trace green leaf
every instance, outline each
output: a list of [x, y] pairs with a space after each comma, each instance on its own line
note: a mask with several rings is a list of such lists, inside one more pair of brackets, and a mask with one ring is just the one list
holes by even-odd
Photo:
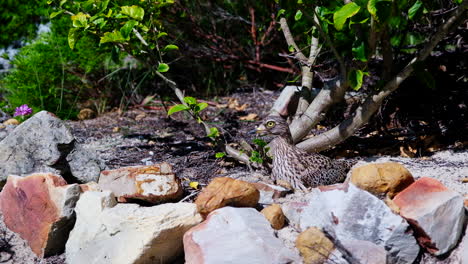
[[186, 111], [190, 109], [189, 107], [182, 104], [179, 104], [175, 105], [170, 108], [169, 109], [167, 115], [168, 113], [168, 117], [169, 116], [177, 112], [184, 111]]
[[159, 39], [161, 37], [169, 35], [165, 32], [160, 32], [159, 34], [158, 32], [157, 39]]
[[334, 13], [333, 18], [334, 22], [334, 26], [337, 30], [341, 30], [343, 27], [347, 19], [355, 15], [359, 12], [360, 8], [356, 3], [352, 2], [350, 2], [342, 7], [337, 11]]
[[367, 7], [369, 13], [373, 16], [375, 20], [382, 22], [382, 20], [384, 20], [389, 16], [391, 8], [384, 2], [390, 2], [393, 0], [369, 0]]
[[215, 138], [220, 136], [218, 129], [216, 127], [212, 127], [210, 128], [210, 132], [207, 136], [211, 138]]
[[199, 112], [203, 110], [208, 107], [208, 104], [204, 102], [200, 103], [199, 102], [196, 106], [195, 110], [197, 111], [195, 112]]
[[299, 21], [302, 17], [303, 14], [301, 10], [297, 10], [297, 11], [294, 18], [295, 18], [295, 21]]
[[417, 15], [419, 10], [423, 10], [420, 8], [424, 5], [423, 4], [420, 0], [417, 0], [410, 8], [408, 11], [408, 18], [411, 20]]
[[179, 48], [178, 46], [171, 44], [168, 45], [163, 48], [163, 50], [164, 52], [174, 50], [178, 50]]
[[352, 69], [354, 70], [351, 70], [348, 77], [350, 84], [350, 85], [354, 90], [358, 90], [362, 87], [364, 72], [360, 71], [362, 70], [358, 70]]
[[365, 62], [367, 62], [366, 47], [365, 42], [363, 41], [360, 42], [356, 44], [358, 45], [353, 45], [352, 52], [355, 59]]
[[80, 32], [78, 28], [70, 28], [68, 35], [68, 42], [70, 49], [72, 49], [73, 50], [76, 43], [79, 38]]
[[225, 157], [227, 154], [224, 152], [218, 152], [215, 154], [215, 158], [217, 158], [217, 159]]
[[253, 143], [260, 147], [261, 148], [265, 147], [267, 144], [264, 140], [256, 138], [257, 139], [253, 139]]
[[263, 163], [263, 159], [261, 157], [260, 153], [257, 151], [252, 151], [252, 153], [249, 159], [250, 161], [258, 163]]
[[73, 26], [74, 27], [80, 28], [81, 27], [86, 27], [87, 25], [87, 17], [89, 17], [89, 16], [81, 12], [78, 13], [78, 14], [71, 16], [71, 18]]
[[134, 5], [132, 6], [122, 6], [121, 9], [122, 9], [121, 13], [130, 17], [137, 20], [143, 20], [144, 14], [144, 9], [138, 6]]
[[187, 96], [188, 97], [184, 97], [184, 99], [183, 99], [185, 103], [187, 103], [189, 105], [196, 105], [197, 103], [197, 102], [196, 98]]
[[52, 19], [57, 16], [63, 13], [65, 11], [63, 10], [59, 10], [61, 11], [53, 12], [50, 14], [50, 19]]
[[158, 69], [158, 72], [167, 72], [169, 69], [169, 65], [168, 65], [165, 63], [159, 63], [158, 67], [157, 71]]
[[134, 20], [129, 20], [121, 27], [120, 32], [124, 39], [128, 40], [132, 31], [134, 27], [134, 26], [138, 24], [138, 22]]
[[285, 13], [287, 11], [284, 9], [280, 9], [277, 14], [277, 17], [279, 17]]
[[103, 36], [101, 37], [100, 42], [101, 44], [111, 42], [120, 43], [125, 41], [125, 39], [120, 32], [120, 31], [115, 30], [112, 32], [105, 32]]
[[101, 17], [102, 18], [99, 18], [93, 21], [92, 23], [98, 26], [99, 26], [100, 30], [101, 29], [107, 24], [107, 20], [105, 20], [105, 19]]

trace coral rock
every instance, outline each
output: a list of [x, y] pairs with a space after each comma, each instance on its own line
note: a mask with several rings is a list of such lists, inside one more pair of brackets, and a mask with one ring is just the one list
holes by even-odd
[[440, 255], [444, 254], [454, 247], [460, 238], [465, 218], [465, 211], [463, 203], [463, 197], [458, 193], [447, 188], [441, 183], [435, 179], [424, 177], [419, 179], [414, 183], [396, 196], [393, 201], [400, 208], [400, 215], [407, 219], [415, 230], [417, 238], [421, 246], [425, 247], [429, 252], [435, 255]]
[[62, 253], [69, 233], [73, 227], [74, 219], [73, 209], [80, 195], [80, 187], [76, 184], [68, 185], [62, 177], [55, 175], [38, 173], [25, 177], [13, 176], [9, 176], [7, 182], [0, 195], [0, 209], [3, 215], [5, 224], [9, 229], [18, 234], [27, 241], [32, 250], [37, 256], [42, 257]]

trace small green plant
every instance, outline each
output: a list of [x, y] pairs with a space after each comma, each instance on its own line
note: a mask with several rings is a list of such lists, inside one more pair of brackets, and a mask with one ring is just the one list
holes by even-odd
[[201, 112], [208, 107], [208, 104], [204, 102], [198, 102], [197, 98], [191, 97], [183, 97], [184, 104], [176, 104], [169, 108], [168, 112], [168, 116], [169, 116], [175, 113], [183, 111], [189, 113], [198, 123], [203, 125], [205, 129], [206, 135], [215, 142], [219, 139], [221, 135], [219, 131], [216, 127], [209, 127], [203, 120], [201, 116]]
[[263, 164], [265, 160], [268, 160], [269, 158], [267, 154], [269, 150], [269, 147], [267, 147], [267, 143], [262, 139], [256, 138], [257, 139], [253, 139], [253, 142], [257, 149], [258, 150], [253, 150], [250, 155], [249, 160], [256, 163]]
[[224, 152], [218, 152], [215, 154], [215, 158], [219, 159], [224, 158], [227, 154]]
[[[168, 110], [168, 114], [169, 116], [177, 112], [184, 111], [185, 111], [191, 114], [196, 119], [199, 124], [203, 121], [200, 115], [201, 111], [203, 111], [207, 106], [208, 108], [208, 104], [204, 102], [198, 103], [197, 99], [193, 97], [184, 97], [184, 100], [185, 104], [177, 104], [173, 106]], [[213, 131], [212, 130], [213, 134], [217, 132]]]

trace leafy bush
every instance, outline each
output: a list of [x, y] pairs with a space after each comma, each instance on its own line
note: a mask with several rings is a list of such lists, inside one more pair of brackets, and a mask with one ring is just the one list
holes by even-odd
[[40, 23], [46, 23], [47, 7], [46, 0], [38, 0], [34, 1], [24, 0], [2, 0], [0, 3], [0, 23], [2, 26], [2, 34], [0, 34], [0, 47], [6, 47], [14, 44], [18, 44], [26, 39], [30, 39], [36, 36], [37, 28]]
[[[110, 61], [110, 50], [97, 45], [95, 40], [87, 36], [76, 43], [76, 51], [69, 50], [67, 37], [69, 24], [66, 19], [54, 21], [51, 27], [51, 32], [45, 33], [30, 44], [23, 47], [11, 62], [14, 67], [1, 81], [0, 87], [9, 105], [10, 110], [26, 103], [36, 111], [45, 110], [53, 112], [62, 118], [73, 118], [78, 110], [77, 103], [91, 97], [95, 98], [109, 95], [109, 91], [97, 86], [97, 81], [117, 66]], [[99, 85], [106, 87], [105, 83]]]

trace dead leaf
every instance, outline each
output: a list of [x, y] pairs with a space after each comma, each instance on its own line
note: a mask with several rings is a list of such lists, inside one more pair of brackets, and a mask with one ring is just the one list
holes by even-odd
[[249, 105], [247, 104], [243, 104], [243, 105], [236, 107], [235, 108], [236, 111], [245, 111], [246, 109]]
[[415, 155], [417, 151], [416, 149], [411, 148], [411, 146], [408, 146], [408, 148], [403, 147], [405, 146], [400, 146], [400, 156], [404, 157], [411, 158], [415, 157]]
[[143, 104], [143, 106], [151, 102], [155, 97], [155, 95], [150, 95], [152, 96], [148, 96], [143, 99], [141, 103], [142, 106]]
[[239, 120], [246, 121], [251, 121], [255, 120], [258, 116], [258, 115], [254, 113], [251, 113], [246, 116], [239, 117]]
[[228, 102], [228, 108], [233, 109], [234, 109], [239, 106], [239, 104], [237, 100], [237, 99], [230, 98]]
[[140, 113], [142, 114], [138, 114], [135, 118], [136, 121], [139, 121], [145, 118], [146, 116], [146, 114], [144, 113]]

